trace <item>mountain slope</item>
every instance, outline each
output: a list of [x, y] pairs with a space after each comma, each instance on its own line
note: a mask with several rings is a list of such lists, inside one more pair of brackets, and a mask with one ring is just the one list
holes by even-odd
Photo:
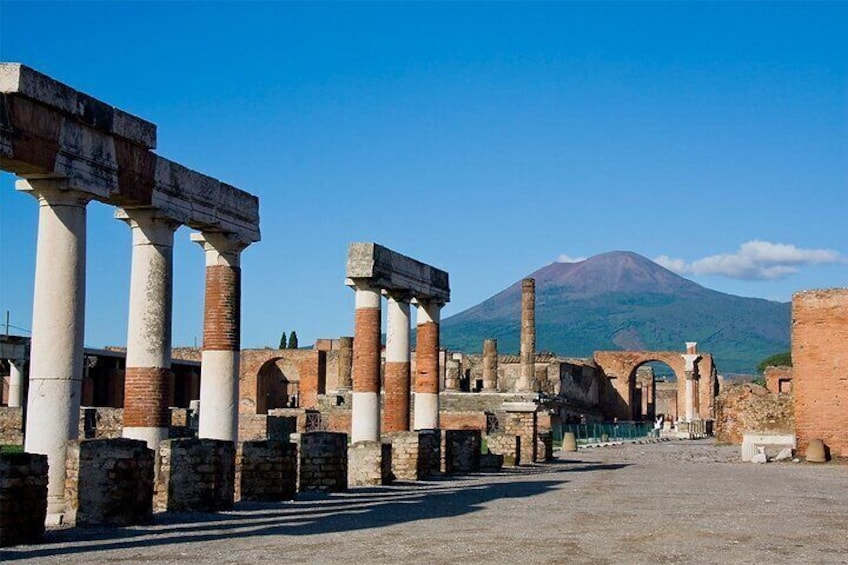
[[[675, 274], [638, 254], [618, 251], [602, 254], [577, 263], [553, 263], [531, 274], [536, 280], [537, 349], [568, 356], [590, 356], [593, 351], [609, 349], [682, 350], [684, 341], [698, 341], [700, 350], [714, 354], [719, 370], [726, 372], [753, 372], [758, 362], [768, 355], [789, 349], [790, 304], [733, 296], [708, 289]], [[468, 351], [481, 351], [483, 338], [499, 339], [499, 351], [506, 353], [518, 351], [520, 327], [520, 280], [500, 293], [469, 309], [444, 320], [442, 324], [442, 342], [444, 347]]]

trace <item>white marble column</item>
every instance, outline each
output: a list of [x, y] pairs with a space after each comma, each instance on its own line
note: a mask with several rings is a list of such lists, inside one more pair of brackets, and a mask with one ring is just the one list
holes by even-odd
[[144, 440], [151, 449], [157, 450], [160, 442], [168, 438], [170, 415], [168, 402], [170, 381], [173, 277], [173, 251], [174, 231], [178, 228], [178, 224], [166, 218], [157, 217], [156, 211], [151, 209], [133, 209], [116, 211], [116, 218], [126, 221], [132, 230], [132, 255], [125, 380], [123, 437]]
[[10, 373], [8, 407], [23, 407], [23, 394], [24, 390], [23, 375], [23, 367], [24, 361], [20, 360], [9, 360], [10, 368]]
[[417, 306], [416, 378], [415, 383], [414, 416], [414, 430], [437, 429], [439, 425], [439, 334], [441, 303], [434, 301], [421, 299], [416, 301]]
[[238, 441], [238, 421], [241, 283], [240, 255], [247, 244], [224, 233], [193, 233], [191, 239], [204, 247], [206, 262], [206, 277], [204, 319], [204, 331], [201, 372], [199, 429], [197, 435], [201, 438]]
[[29, 193], [39, 200], [39, 214], [36, 259], [25, 446], [27, 452], [48, 455], [48, 514], [56, 514], [64, 512], [65, 462], [68, 441], [78, 437], [81, 385], [83, 369], [85, 295], [86, 217], [87, 196], [69, 189], [62, 180], [18, 180], [16, 186], [17, 190]]
[[381, 326], [381, 293], [379, 289], [371, 287], [366, 280], [358, 280], [353, 282], [355, 294], [355, 311], [352, 378], [353, 382], [352, 401], [351, 441], [355, 443], [361, 441], [380, 441], [380, 376]]
[[697, 344], [694, 342], [686, 342], [686, 347], [687, 353], [683, 354], [685, 375], [686, 380], [685, 385], [685, 417], [687, 422], [691, 422], [697, 419], [695, 408], [695, 396], [698, 392], [696, 376], [697, 378], [696, 363], [700, 356], [697, 352]]

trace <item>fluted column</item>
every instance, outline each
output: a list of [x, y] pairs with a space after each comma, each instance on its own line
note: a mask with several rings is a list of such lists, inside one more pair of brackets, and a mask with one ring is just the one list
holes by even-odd
[[516, 392], [529, 392], [536, 389], [535, 368], [535, 352], [536, 342], [535, 319], [535, 279], [527, 278], [522, 280], [521, 325], [520, 354], [520, 376], [516, 384]]
[[124, 396], [123, 437], [144, 440], [151, 449], [157, 450], [160, 442], [168, 437], [170, 418], [168, 402], [170, 381], [173, 277], [173, 250], [174, 232], [178, 227], [177, 223], [157, 216], [154, 210], [147, 209], [119, 210], [116, 217], [127, 222], [132, 230], [132, 257]]
[[65, 462], [68, 441], [78, 437], [81, 386], [83, 370], [85, 293], [86, 207], [89, 199], [86, 195], [69, 189], [63, 181], [49, 180], [18, 180], [16, 189], [29, 193], [39, 200], [39, 212], [34, 291], [32, 331], [26, 425], [25, 450], [31, 453], [47, 454], [48, 460], [48, 513], [64, 512]]
[[497, 339], [485, 339], [483, 346], [483, 392], [497, 392], [498, 351]]
[[439, 428], [439, 332], [441, 303], [420, 298], [417, 302], [417, 330], [414, 417], [414, 430], [431, 429]]
[[201, 361], [200, 412], [198, 434], [200, 438], [238, 441], [238, 378], [240, 349], [241, 283], [240, 255], [247, 244], [223, 233], [193, 233], [191, 239], [203, 246], [206, 261], [203, 347]]
[[384, 428], [384, 432], [408, 431], [410, 427], [410, 399], [411, 391], [410, 368], [410, 308], [409, 297], [402, 294], [387, 293], [387, 343], [386, 341]]
[[361, 441], [380, 441], [380, 379], [381, 327], [381, 297], [380, 290], [372, 287], [365, 281], [353, 281], [355, 296], [355, 312], [352, 377], [353, 383], [351, 425], [351, 441], [355, 443]]

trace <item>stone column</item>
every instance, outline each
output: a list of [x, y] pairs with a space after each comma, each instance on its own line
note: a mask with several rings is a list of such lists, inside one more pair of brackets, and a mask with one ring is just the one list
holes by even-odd
[[241, 281], [240, 254], [247, 244], [221, 233], [193, 233], [191, 239], [204, 247], [206, 263], [203, 348], [201, 361], [200, 411], [198, 433], [198, 438], [238, 441], [238, 390], [239, 378]]
[[338, 375], [337, 390], [350, 390], [352, 386], [352, 373], [353, 337], [341, 336], [339, 340], [338, 365]]
[[483, 346], [483, 392], [497, 392], [498, 353], [497, 339], [485, 339]]
[[23, 360], [9, 360], [10, 368], [10, 377], [8, 393], [8, 407], [23, 407], [23, 396], [24, 391], [23, 374]]
[[64, 512], [65, 466], [67, 442], [78, 437], [81, 384], [83, 372], [85, 289], [86, 214], [87, 195], [67, 189], [63, 181], [48, 180], [36, 181], [19, 180], [16, 184], [17, 189], [31, 194], [39, 200], [39, 216], [36, 258], [25, 448], [26, 452], [47, 454], [49, 467], [48, 498], [48, 514], [56, 514]]
[[522, 280], [521, 323], [520, 352], [521, 373], [516, 385], [516, 392], [529, 392], [536, 389], [535, 368], [535, 351], [536, 343], [535, 320], [535, 279], [527, 278]]
[[695, 396], [698, 392], [696, 379], [697, 377], [695, 364], [700, 357], [697, 353], [697, 344], [694, 342], [686, 342], [686, 349], [687, 353], [682, 355], [684, 362], [685, 376], [686, 380], [685, 385], [685, 418], [687, 422], [691, 422], [697, 419], [695, 407], [696, 403]]
[[417, 306], [416, 380], [415, 385], [414, 420], [414, 430], [431, 429], [437, 429], [439, 425], [439, 331], [441, 303], [424, 299], [417, 299]]
[[361, 441], [380, 441], [380, 390], [381, 316], [381, 297], [380, 290], [370, 286], [367, 281], [358, 280], [353, 282], [355, 293], [355, 314], [352, 375], [353, 384], [352, 403], [351, 441], [355, 443]]
[[389, 292], [387, 304], [387, 332], [385, 378], [385, 399], [384, 432], [410, 431], [410, 397], [411, 391], [410, 368], [410, 308], [409, 297]]
[[123, 437], [145, 441], [150, 449], [157, 450], [160, 442], [168, 438], [170, 419], [168, 400], [170, 383], [173, 274], [173, 247], [174, 231], [179, 225], [172, 221], [158, 217], [153, 209], [117, 211], [116, 217], [127, 222], [132, 230], [132, 256], [124, 396]]
[[460, 390], [460, 371], [461, 367], [460, 362], [454, 359], [447, 359], [446, 362], [445, 391], [456, 392]]

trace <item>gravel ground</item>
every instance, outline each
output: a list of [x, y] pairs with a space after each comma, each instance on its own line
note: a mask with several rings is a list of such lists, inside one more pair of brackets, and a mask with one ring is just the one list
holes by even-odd
[[29, 563], [97, 563], [116, 562], [189, 563], [414, 563], [848, 563], [848, 466], [843, 462], [820, 465], [786, 462], [761, 465], [739, 462], [739, 447], [716, 446], [707, 440], [614, 446], [564, 454], [558, 461], [517, 470], [377, 488], [356, 489], [344, 494], [306, 496], [295, 502], [275, 504], [239, 504], [233, 513], [157, 516], [154, 526], [119, 529], [59, 529], [49, 531], [45, 544], [12, 548], [0, 552], [0, 561], [20, 560]]

